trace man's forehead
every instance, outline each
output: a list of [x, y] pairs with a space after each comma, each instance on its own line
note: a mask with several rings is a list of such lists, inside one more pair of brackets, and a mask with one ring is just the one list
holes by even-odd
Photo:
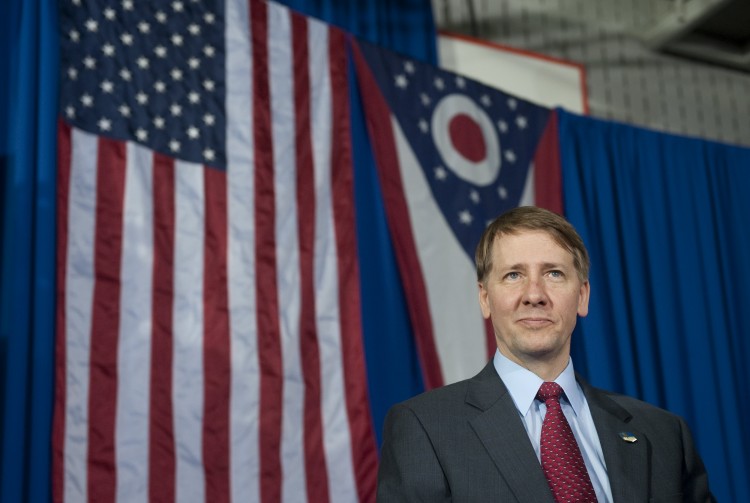
[[510, 253], [521, 254], [517, 259], [532, 258], [538, 259], [545, 256], [549, 257], [547, 261], [551, 263], [556, 263], [562, 261], [568, 262], [568, 258], [572, 264], [574, 259], [573, 254], [563, 245], [557, 240], [555, 235], [544, 230], [530, 230], [522, 229], [512, 233], [505, 233], [496, 235], [493, 244], [493, 252], [502, 256]]

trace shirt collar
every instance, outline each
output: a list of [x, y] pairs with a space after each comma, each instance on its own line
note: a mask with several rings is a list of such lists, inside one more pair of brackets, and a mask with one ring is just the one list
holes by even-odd
[[[496, 350], [493, 360], [494, 367], [506, 386], [519, 412], [525, 417], [534, 401], [539, 388], [544, 381], [534, 373], [512, 361]], [[575, 374], [572, 359], [569, 359], [568, 365], [555, 381], [561, 386], [568, 400], [577, 416], [582, 411], [584, 400], [583, 392], [575, 379]]]

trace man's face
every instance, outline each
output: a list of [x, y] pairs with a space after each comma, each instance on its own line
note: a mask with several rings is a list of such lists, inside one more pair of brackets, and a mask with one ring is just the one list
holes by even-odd
[[504, 235], [495, 239], [492, 248], [492, 268], [486, 280], [486, 286], [480, 283], [479, 299], [483, 316], [491, 319], [499, 350], [503, 355], [527, 368], [532, 364], [556, 362], [567, 362], [570, 349], [570, 337], [576, 323], [577, 315], [586, 316], [588, 310], [589, 282], [581, 282], [574, 267], [573, 256], [543, 231], [522, 231], [515, 235]]

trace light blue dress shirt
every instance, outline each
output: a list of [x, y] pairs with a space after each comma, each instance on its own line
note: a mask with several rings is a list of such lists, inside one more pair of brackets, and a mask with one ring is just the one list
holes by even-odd
[[[582, 389], [575, 379], [573, 363], [570, 359], [568, 365], [555, 381], [561, 386], [565, 393], [561, 400], [561, 408], [570, 425], [580, 449], [599, 503], [612, 503], [611, 489], [602, 450], [588, 404]], [[535, 398], [540, 386], [544, 381], [539, 376], [515, 363], [496, 350], [493, 362], [496, 370], [506, 386], [520, 415], [537, 456], [541, 463], [540, 444], [542, 425], [546, 410], [546, 405]]]

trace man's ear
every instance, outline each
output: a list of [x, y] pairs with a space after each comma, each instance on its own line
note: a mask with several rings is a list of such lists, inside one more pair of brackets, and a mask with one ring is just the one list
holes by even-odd
[[488, 295], [488, 291], [486, 287], [483, 282], [478, 282], [479, 293], [478, 291], [480, 308], [483, 316], [486, 320], [490, 318], [490, 307]]
[[590, 284], [587, 279], [581, 286], [579, 292], [578, 310], [577, 313], [580, 317], [585, 317], [588, 313], [588, 307], [590, 295]]

